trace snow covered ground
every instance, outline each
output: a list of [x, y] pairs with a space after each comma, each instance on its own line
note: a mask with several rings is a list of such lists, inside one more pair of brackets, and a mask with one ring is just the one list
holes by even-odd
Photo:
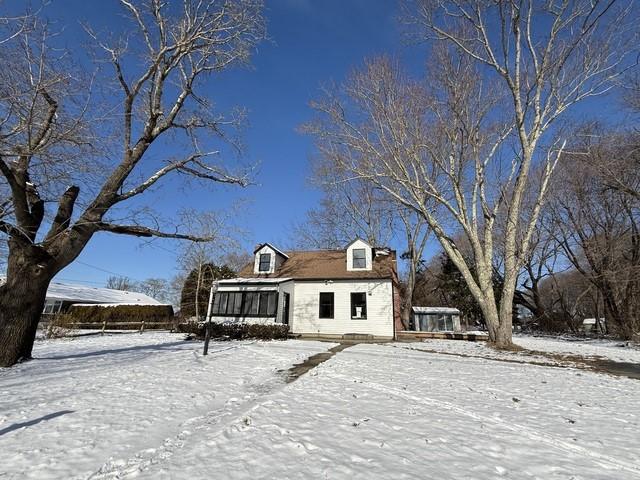
[[[302, 341], [215, 343], [209, 358], [200, 357], [200, 344], [182, 342], [178, 335], [146, 334], [41, 342], [35, 352], [40, 359], [0, 373], [0, 478], [125, 478], [174, 479], [225, 478], [289, 478], [370, 479], [374, 478], [495, 479], [640, 479], [640, 381], [581, 370], [513, 363], [482, 357], [485, 346], [455, 341], [414, 344], [359, 344], [346, 349], [288, 385], [277, 371], [333, 345]], [[414, 348], [441, 349], [453, 354], [472, 347], [478, 355], [470, 357], [424, 352]], [[566, 347], [545, 339], [549, 347], [576, 353], [576, 342], [568, 342]]]
[[142, 335], [136, 333], [107, 336], [95, 336], [37, 342], [34, 351], [35, 360], [10, 369], [0, 369], [0, 479], [57, 479], [88, 478], [103, 465], [146, 451], [159, 455], [166, 440], [172, 447], [178, 444], [206, 417], [244, 410], [253, 401], [281, 383], [277, 370], [283, 369], [327, 348], [327, 343], [294, 341], [282, 342], [211, 342], [209, 356], [201, 357], [202, 342], [184, 342], [184, 335], [147, 332]]
[[[567, 339], [548, 337], [537, 337], [525, 335], [516, 335], [513, 340], [517, 345], [529, 350], [564, 355], [575, 355], [589, 359], [601, 358], [621, 362], [626, 362], [640, 364], [640, 349], [638, 345], [622, 341], [594, 339], [579, 339], [571, 338]], [[533, 355], [529, 352], [514, 353], [497, 351], [487, 346], [485, 342], [476, 342], [430, 339], [420, 343], [396, 344], [397, 347], [435, 351], [444, 353], [465, 355], [482, 356], [499, 359], [505, 359], [527, 361], [539, 361], [547, 363], [553, 363], [553, 359], [540, 355]]]

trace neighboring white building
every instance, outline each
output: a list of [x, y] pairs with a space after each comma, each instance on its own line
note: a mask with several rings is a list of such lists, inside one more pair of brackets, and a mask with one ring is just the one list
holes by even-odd
[[68, 309], [70, 305], [77, 304], [128, 304], [151, 305], [160, 305], [161, 303], [153, 298], [144, 294], [137, 292], [125, 291], [71, 284], [67, 284], [51, 282], [47, 291], [44, 314], [55, 314]]
[[598, 322], [595, 318], [585, 318], [583, 321], [583, 331], [586, 333], [605, 333], [606, 329], [606, 322], [605, 318], [600, 318]]
[[413, 331], [436, 332], [461, 332], [460, 316], [460, 312], [457, 308], [443, 307], [422, 307], [416, 306], [412, 307], [413, 327]]
[[328, 250], [284, 252], [267, 243], [258, 246], [254, 252], [254, 261], [239, 272], [238, 278], [219, 281], [213, 305], [213, 320], [221, 322], [274, 323], [288, 324], [291, 333], [309, 337], [316, 336], [342, 338], [354, 335], [362, 335], [389, 340], [395, 336], [395, 326], [400, 320], [395, 252], [385, 248], [375, 248], [358, 238], [342, 250]]

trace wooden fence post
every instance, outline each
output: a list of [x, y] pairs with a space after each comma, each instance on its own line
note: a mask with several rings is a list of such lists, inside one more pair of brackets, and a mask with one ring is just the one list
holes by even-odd
[[103, 321], [102, 332], [102, 334], [103, 336], [106, 328], [106, 320]]
[[145, 322], [146, 321], [142, 320], [140, 329], [140, 333], [141, 335], [144, 331]]

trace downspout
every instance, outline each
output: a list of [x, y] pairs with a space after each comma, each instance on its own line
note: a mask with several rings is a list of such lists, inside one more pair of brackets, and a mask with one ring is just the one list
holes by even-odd
[[395, 279], [392, 279], [392, 313], [393, 335], [393, 341], [397, 340], [396, 325], [396, 306], [395, 302], [396, 294], [396, 283]]

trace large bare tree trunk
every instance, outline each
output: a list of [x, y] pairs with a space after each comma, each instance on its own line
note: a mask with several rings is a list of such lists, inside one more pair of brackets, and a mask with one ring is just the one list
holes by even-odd
[[12, 246], [8, 261], [7, 282], [0, 287], [0, 326], [0, 366], [10, 366], [21, 360], [31, 358], [32, 350], [38, 324], [44, 307], [47, 289], [55, 273], [51, 266], [51, 259], [47, 257], [43, 250], [35, 246], [23, 247]]

